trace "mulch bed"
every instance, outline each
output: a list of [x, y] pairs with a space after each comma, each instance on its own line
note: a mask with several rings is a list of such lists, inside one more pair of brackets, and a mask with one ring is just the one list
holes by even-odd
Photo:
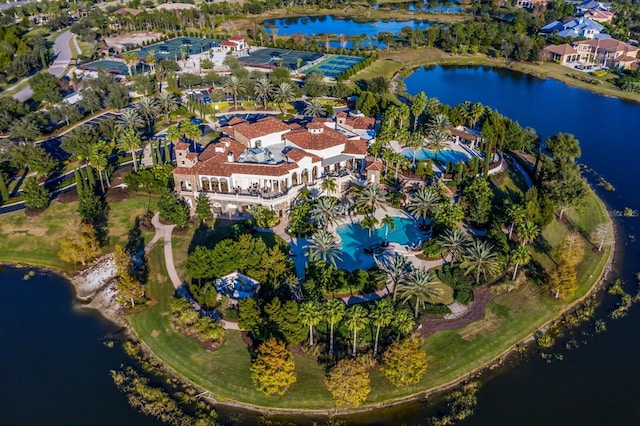
[[127, 190], [119, 188], [113, 188], [108, 190], [105, 197], [107, 202], [109, 203], [120, 202], [126, 200], [130, 198], [130, 195]]
[[241, 333], [241, 338], [244, 343], [250, 348], [253, 348], [254, 343], [251, 337], [249, 332], [243, 331]]
[[460, 317], [448, 320], [443, 318], [426, 318], [421, 322], [422, 327], [419, 331], [420, 335], [425, 338], [438, 331], [456, 329], [461, 328], [469, 324], [483, 319], [485, 314], [485, 307], [488, 301], [497, 295], [492, 293], [488, 287], [484, 287], [479, 289], [474, 290], [474, 298], [473, 303], [469, 309]]
[[78, 196], [76, 188], [74, 188], [66, 192], [62, 193], [57, 196], [57, 201], [63, 204], [67, 204], [78, 200]]

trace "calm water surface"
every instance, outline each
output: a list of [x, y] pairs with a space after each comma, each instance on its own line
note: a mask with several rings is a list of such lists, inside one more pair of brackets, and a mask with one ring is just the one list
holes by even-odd
[[397, 33], [407, 26], [414, 28], [426, 28], [432, 24], [426, 21], [411, 20], [405, 21], [385, 21], [363, 22], [356, 22], [350, 19], [340, 19], [330, 15], [314, 16], [288, 18], [270, 20], [264, 21], [265, 29], [270, 32], [270, 26], [277, 26], [279, 35], [291, 35], [299, 33], [306, 35], [331, 34], [351, 36], [356, 36], [365, 35], [369, 37], [376, 38], [378, 33], [383, 32]]

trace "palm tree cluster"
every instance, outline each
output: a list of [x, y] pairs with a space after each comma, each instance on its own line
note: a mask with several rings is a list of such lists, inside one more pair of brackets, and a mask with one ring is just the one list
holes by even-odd
[[364, 331], [367, 326], [371, 326], [373, 330], [373, 348], [374, 356], [378, 355], [379, 343], [382, 330], [391, 327], [398, 333], [397, 338], [406, 335], [412, 331], [415, 325], [410, 313], [404, 309], [397, 309], [388, 298], [378, 300], [367, 309], [363, 305], [357, 304], [349, 307], [340, 299], [332, 299], [325, 303], [320, 303], [316, 301], [308, 301], [301, 304], [299, 310], [300, 319], [303, 325], [309, 328], [309, 346], [313, 346], [316, 342], [314, 330], [317, 326], [324, 322], [327, 326], [329, 334], [328, 343], [328, 355], [333, 356], [335, 349], [335, 331], [342, 323], [352, 334], [351, 354], [354, 358], [357, 354], [358, 342], [358, 333]]

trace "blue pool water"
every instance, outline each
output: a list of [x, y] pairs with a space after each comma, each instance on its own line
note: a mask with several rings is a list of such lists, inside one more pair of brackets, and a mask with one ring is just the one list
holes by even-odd
[[[469, 160], [471, 158], [464, 153], [458, 151], [450, 150], [443, 150], [438, 153], [437, 158], [438, 162], [445, 163], [452, 162], [450, 163], [455, 163]], [[436, 156], [436, 152], [428, 149], [423, 148], [418, 150], [416, 156], [417, 161], [433, 160]], [[414, 150], [409, 148], [402, 150], [402, 154], [408, 159], [413, 160], [414, 156]]]
[[[364, 253], [364, 247], [373, 244], [383, 242], [385, 235], [386, 227], [379, 228], [372, 232], [371, 239], [369, 236], [368, 230], [364, 229], [358, 224], [346, 224], [338, 227], [336, 231], [340, 238], [342, 243], [342, 261], [337, 263], [338, 268], [352, 271], [356, 269], [367, 269], [374, 266], [373, 257]], [[402, 217], [393, 217], [395, 229], [388, 232], [388, 241], [404, 245], [414, 243], [423, 238], [422, 233], [413, 219]]]

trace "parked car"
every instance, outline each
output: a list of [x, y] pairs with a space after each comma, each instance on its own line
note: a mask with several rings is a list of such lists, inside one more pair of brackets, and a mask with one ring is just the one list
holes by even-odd
[[207, 104], [211, 104], [212, 102], [211, 98], [207, 96], [206, 95], [203, 99], [204, 103]]
[[200, 119], [193, 117], [195, 118], [191, 118], [190, 121], [195, 124], [200, 125], [202, 124], [202, 121]]

